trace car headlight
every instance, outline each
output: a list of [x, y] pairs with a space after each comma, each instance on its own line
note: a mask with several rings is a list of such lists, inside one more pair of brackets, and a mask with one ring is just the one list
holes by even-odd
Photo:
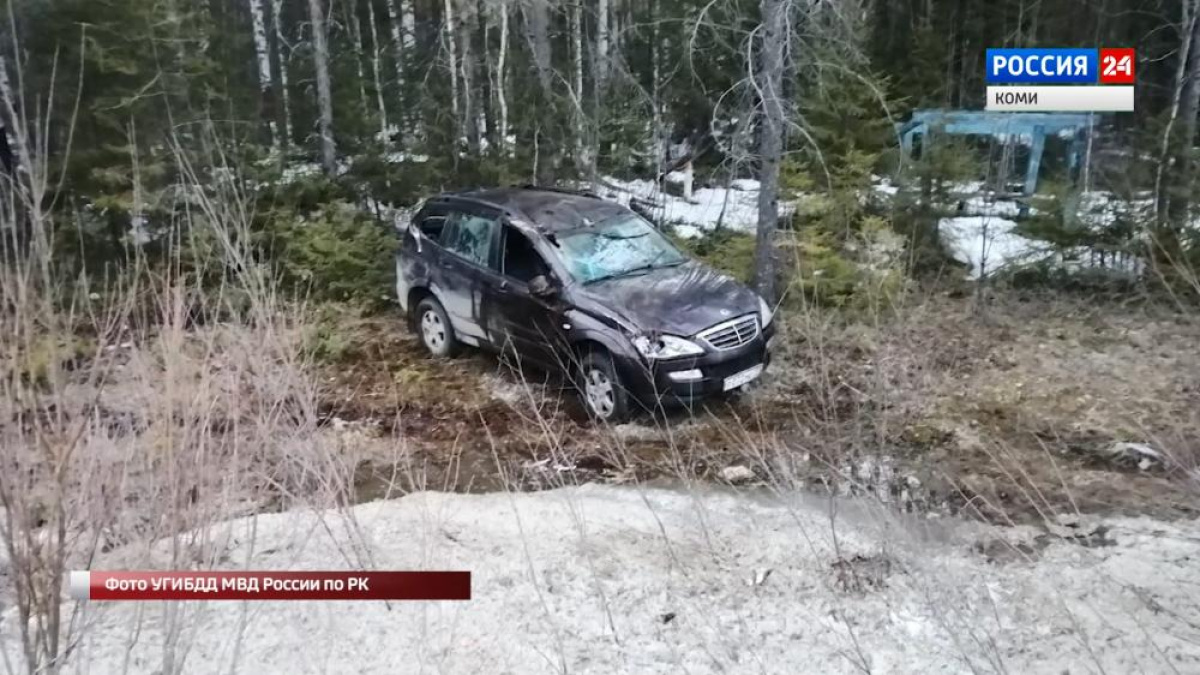
[[773, 312], [771, 307], [763, 298], [759, 297], [760, 307], [759, 309], [760, 313], [760, 322], [762, 327], [764, 328], [770, 324], [773, 319]]
[[632, 342], [638, 351], [645, 357], [649, 359], [667, 359], [704, 354], [703, 348], [691, 341], [680, 337], [669, 335], [660, 335], [654, 336], [640, 335], [633, 338]]

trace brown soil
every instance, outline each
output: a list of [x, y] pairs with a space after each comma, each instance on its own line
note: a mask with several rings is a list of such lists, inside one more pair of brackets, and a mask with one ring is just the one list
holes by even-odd
[[[359, 497], [373, 499], [423, 487], [454, 490], [539, 489], [595, 480], [621, 482], [668, 477], [720, 480], [720, 470], [735, 464], [751, 468], [762, 484], [812, 486], [873, 495], [907, 509], [963, 512], [995, 521], [1036, 522], [1064, 512], [1151, 514], [1163, 517], [1197, 516], [1200, 365], [1193, 348], [1200, 340], [1200, 322], [1169, 312], [1039, 301], [997, 303], [981, 314], [966, 300], [940, 298], [868, 323], [827, 316], [790, 318], [768, 378], [753, 392], [736, 400], [611, 428], [591, 426], [562, 380], [539, 373], [516, 374], [493, 356], [471, 351], [449, 362], [429, 359], [396, 314], [346, 322], [354, 347], [343, 361], [325, 364], [324, 416], [334, 427], [375, 429], [363, 444]], [[1154, 447], [1163, 460], [1139, 464], [1103, 452], [1117, 440]]]

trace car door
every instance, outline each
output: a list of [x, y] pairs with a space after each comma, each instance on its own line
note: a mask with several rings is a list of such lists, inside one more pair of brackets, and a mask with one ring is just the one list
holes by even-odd
[[543, 367], [553, 368], [563, 365], [566, 343], [562, 323], [562, 305], [557, 297], [537, 297], [531, 292], [530, 283], [537, 276], [553, 279], [551, 269], [530, 238], [511, 225], [505, 224], [501, 227], [499, 247], [499, 270], [488, 274], [483, 290], [489, 340], [502, 350], [502, 354], [516, 365], [529, 361]]
[[456, 334], [469, 344], [477, 344], [488, 339], [485, 327], [483, 289], [485, 278], [495, 272], [497, 239], [499, 232], [499, 213], [482, 208], [453, 206], [448, 209], [446, 223], [439, 240], [443, 251], [437, 264], [435, 293], [446, 310]]

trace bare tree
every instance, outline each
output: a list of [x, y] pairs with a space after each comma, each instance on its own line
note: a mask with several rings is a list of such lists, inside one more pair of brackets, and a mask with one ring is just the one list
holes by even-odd
[[455, 148], [461, 136], [461, 121], [460, 112], [458, 59], [455, 30], [457, 20], [454, 8], [454, 0], [444, 0], [444, 37], [447, 51], [451, 93], [451, 112], [453, 120], [453, 128], [452, 142]]
[[508, 0], [500, 0], [498, 7], [500, 26], [499, 49], [497, 56], [495, 68], [495, 94], [498, 110], [498, 121], [497, 140], [505, 154], [509, 153], [510, 147], [508, 140], [509, 129], [508, 108], [506, 86], [506, 68], [509, 43], [509, 17]]
[[575, 123], [573, 136], [574, 148], [574, 157], [576, 168], [582, 174], [588, 163], [586, 156], [584, 141], [584, 130], [586, 123], [583, 107], [584, 94], [583, 89], [583, 77], [584, 69], [582, 25], [582, 9], [579, 2], [573, 2], [570, 6], [570, 27], [572, 51], [572, 69], [573, 80], [572, 93]]
[[460, 49], [460, 64], [462, 75], [463, 118], [470, 152], [476, 156], [481, 152], [482, 136], [486, 133], [486, 122], [484, 118], [484, 106], [481, 105], [482, 97], [477, 88], [479, 83], [477, 75], [478, 62], [472, 42], [472, 27], [478, 24], [478, 17], [472, 15], [477, 9], [477, 5], [467, 1], [458, 16], [457, 36]]
[[269, 47], [263, 9], [262, 0], [248, 0], [252, 19], [252, 29], [257, 61], [257, 67], [260, 91], [260, 103], [263, 115], [266, 121], [271, 144], [276, 150], [280, 146], [272, 101], [273, 81]]
[[758, 200], [758, 212], [755, 257], [755, 287], [766, 301], [773, 304], [777, 300], [775, 259], [773, 243], [779, 217], [778, 203], [780, 170], [783, 147], [784, 106], [783, 75], [785, 65], [783, 57], [788, 33], [787, 14], [788, 0], [761, 0], [762, 16], [760, 47], [757, 61], [754, 65], [754, 83], [758, 91], [762, 106], [759, 135], [760, 189]]
[[283, 132], [282, 145], [285, 149], [293, 140], [293, 127], [290, 102], [288, 65], [290, 50], [290, 46], [285, 38], [282, 19], [282, 6], [283, 0], [272, 0], [272, 17], [273, 31], [275, 35], [276, 61], [279, 71], [279, 83], [280, 101], [282, 106], [284, 127]]
[[362, 113], [367, 114], [370, 109], [366, 88], [367, 78], [364, 64], [363, 39], [360, 21], [357, 12], [357, 0], [347, 0], [341, 4], [350, 30], [352, 46], [357, 78], [356, 79]]
[[397, 86], [397, 95], [401, 106], [402, 134], [406, 136], [415, 128], [415, 116], [406, 104], [406, 60], [415, 44], [413, 33], [415, 25], [411, 0], [387, 0], [386, 5], [392, 42], [393, 59]]
[[309, 0], [309, 13], [313, 34], [314, 64], [316, 72], [319, 116], [318, 120], [322, 163], [323, 170], [330, 176], [336, 172], [336, 151], [333, 133], [333, 114], [331, 84], [329, 70], [329, 58], [328, 39], [324, 13], [321, 0]]
[[596, 88], [601, 90], [608, 76], [609, 68], [609, 25], [610, 19], [609, 0], [598, 0], [596, 15], [596, 61], [595, 65], [596, 81]]
[[385, 92], [381, 72], [382, 50], [380, 46], [374, 3], [368, 0], [367, 4], [368, 14], [368, 23], [370, 31], [372, 52], [371, 57], [371, 64], [375, 90], [377, 111], [380, 119], [381, 142], [390, 147], [390, 133], [388, 117], [385, 99]]
[[[544, 103], [551, 104], [555, 99], [553, 85], [554, 77], [552, 45], [549, 32], [550, 17], [548, 0], [524, 0], [522, 8], [524, 17], [525, 36], [533, 59]], [[549, 138], [538, 129], [534, 135], [534, 173], [536, 182], [546, 184], [553, 182], [558, 162], [557, 139]], [[544, 153], [545, 159], [539, 156]]]
[[1179, 233], [1185, 227], [1191, 204], [1190, 187], [1194, 172], [1193, 150], [1197, 131], [1197, 117], [1200, 112], [1200, 0], [1188, 0], [1182, 4], [1182, 15], [1179, 27], [1183, 40], [1179, 53], [1172, 100], [1163, 136], [1155, 182], [1156, 229], [1153, 252], [1155, 260], [1171, 265], [1179, 247]]

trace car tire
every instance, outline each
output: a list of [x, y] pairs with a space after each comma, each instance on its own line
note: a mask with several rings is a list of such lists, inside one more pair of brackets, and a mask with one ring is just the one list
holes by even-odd
[[445, 310], [435, 297], [425, 297], [417, 306], [414, 315], [414, 326], [417, 334], [422, 344], [433, 357], [440, 358], [448, 358], [453, 356], [458, 352], [459, 344]]
[[597, 350], [587, 353], [580, 363], [578, 388], [582, 404], [592, 421], [613, 424], [623, 422], [631, 416], [632, 410], [631, 398], [623, 383], [611, 357], [607, 352]]

